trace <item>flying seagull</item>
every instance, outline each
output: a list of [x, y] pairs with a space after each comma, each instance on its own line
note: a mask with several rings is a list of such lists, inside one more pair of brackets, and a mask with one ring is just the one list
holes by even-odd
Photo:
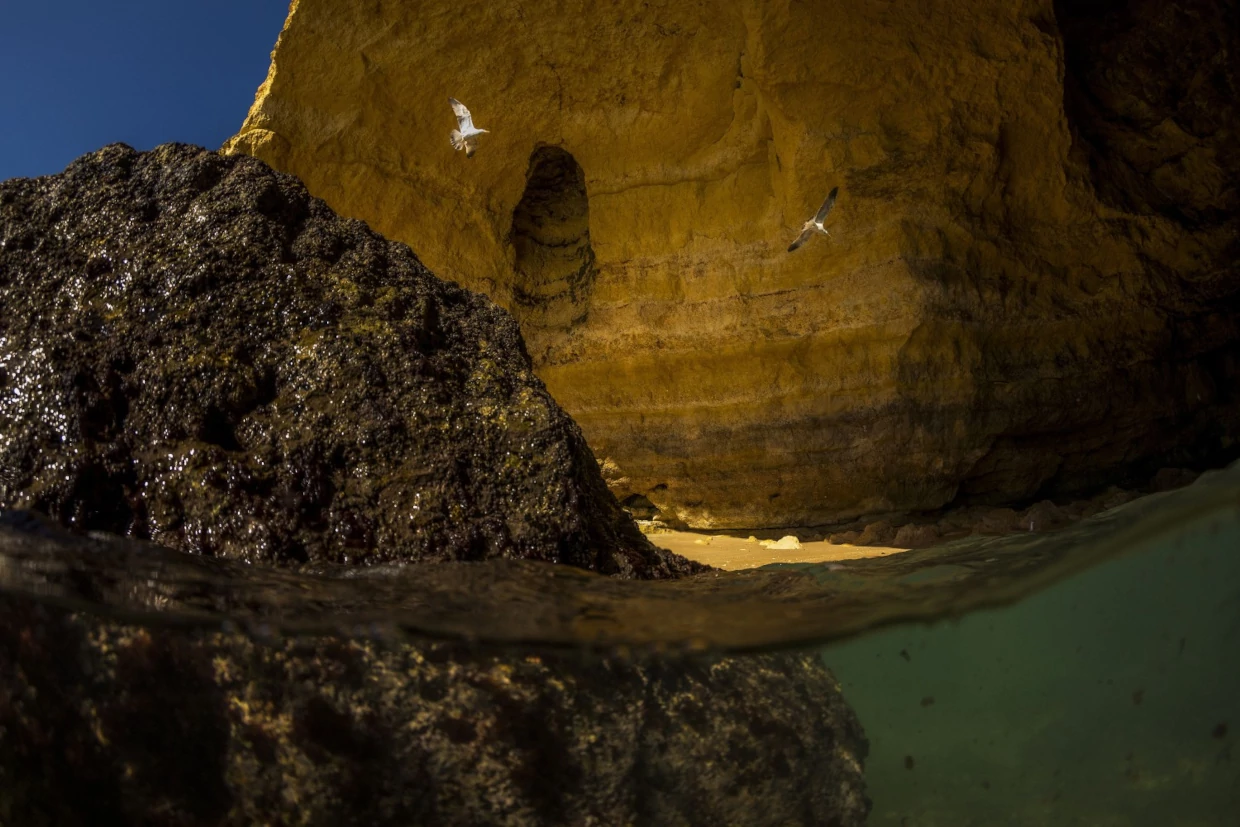
[[793, 252], [801, 246], [816, 232], [825, 235], [830, 235], [822, 224], [830, 212], [835, 202], [839, 187], [835, 187], [830, 192], [815, 216], [805, 222], [799, 235], [788, 248], [788, 252]]
[[473, 123], [471, 114], [465, 105], [454, 98], [449, 97], [450, 103], [458, 122], [458, 128], [453, 130], [450, 134], [450, 140], [454, 149], [459, 150], [464, 149], [468, 158], [472, 158], [476, 151], [477, 139], [480, 134], [488, 133], [489, 130], [476, 128]]

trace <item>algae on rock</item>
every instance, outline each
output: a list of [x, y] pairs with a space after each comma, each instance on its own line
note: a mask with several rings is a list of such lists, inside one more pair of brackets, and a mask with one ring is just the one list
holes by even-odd
[[[14, 548], [53, 567], [66, 549], [92, 560], [89, 570], [72, 569], [76, 612], [8, 588], [0, 602], [0, 822], [28, 827], [118, 824], [545, 825], [718, 824], [861, 825], [869, 808], [862, 772], [867, 740], [829, 671], [813, 655], [693, 656], [497, 647], [368, 635], [249, 635], [191, 622], [174, 606], [144, 626], [128, 621], [92, 589], [116, 574], [109, 561], [160, 554], [148, 544], [97, 534], [87, 539], [18, 515], [0, 515], [0, 572]], [[259, 567], [234, 567], [237, 599], [264, 603], [245, 583]], [[159, 585], [149, 595], [158, 606]]]
[[509, 556], [564, 563], [624, 576], [665, 577], [701, 568], [650, 545], [607, 490], [581, 433], [533, 373], [516, 323], [490, 300], [433, 277], [406, 246], [385, 240], [359, 221], [341, 219], [294, 180], [249, 157], [228, 157], [185, 145], [165, 145], [145, 154], [115, 144], [79, 159], [59, 175], [0, 183], [0, 507], [35, 508], [74, 526], [150, 538], [177, 549], [275, 563], [470, 560]]

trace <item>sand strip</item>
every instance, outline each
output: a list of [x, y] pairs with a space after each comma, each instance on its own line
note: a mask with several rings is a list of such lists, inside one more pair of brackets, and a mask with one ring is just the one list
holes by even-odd
[[725, 570], [739, 570], [755, 568], [774, 563], [813, 563], [838, 561], [870, 557], [879, 557], [907, 550], [894, 547], [834, 544], [824, 541], [803, 541], [800, 548], [767, 548], [754, 541], [742, 537], [682, 531], [652, 533], [649, 538], [654, 544], [694, 560]]

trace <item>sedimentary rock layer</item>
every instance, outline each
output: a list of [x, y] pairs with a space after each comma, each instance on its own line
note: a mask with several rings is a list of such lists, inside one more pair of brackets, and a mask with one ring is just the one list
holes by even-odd
[[[581, 426], [620, 496], [645, 496], [668, 516], [699, 526], [803, 525], [885, 509], [932, 509], [954, 500], [999, 503], [1086, 489], [1164, 464], [1207, 462], [1234, 450], [1238, 421], [1237, 143], [1237, 5], [1219, 0], [1099, 2], [824, 2], [427, 0], [414, 6], [342, 0], [297, 0], [292, 7], [267, 79], [240, 133], [228, 146], [301, 176], [315, 195], [415, 248], [433, 271], [489, 294], [519, 317], [539, 375]], [[472, 161], [449, 148], [449, 94], [462, 99], [487, 129]], [[838, 184], [830, 237], [785, 253], [800, 224]]]
[[248, 560], [279, 563], [471, 560], [510, 556], [564, 563], [625, 576], [662, 577], [692, 571], [696, 565], [656, 549], [635, 528], [606, 487], [581, 433], [533, 373], [515, 321], [489, 300], [433, 277], [406, 246], [383, 239], [358, 221], [341, 219], [293, 178], [248, 157], [229, 158], [199, 148], [170, 144], [144, 154], [116, 144], [75, 161], [62, 175], [0, 183], [0, 507], [35, 508], [77, 527], [148, 537], [173, 548]]

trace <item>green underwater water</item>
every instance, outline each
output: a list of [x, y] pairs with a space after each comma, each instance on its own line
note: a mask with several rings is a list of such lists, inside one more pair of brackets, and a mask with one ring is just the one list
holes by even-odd
[[955, 620], [895, 626], [825, 647], [822, 654], [863, 723], [872, 747], [865, 771], [874, 806], [869, 824], [905, 827], [961, 827], [968, 825], [1240, 825], [1240, 545], [1240, 509], [1221, 510], [1152, 538], [1143, 548], [1082, 572], [1010, 606], [975, 611]]

